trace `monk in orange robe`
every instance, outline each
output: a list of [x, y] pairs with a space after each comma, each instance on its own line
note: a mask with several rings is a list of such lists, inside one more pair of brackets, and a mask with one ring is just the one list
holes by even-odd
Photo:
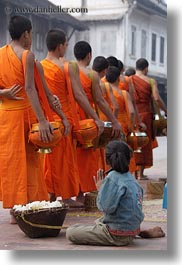
[[129, 79], [128, 77], [123, 75], [123, 74], [125, 70], [123, 62], [120, 60], [118, 60], [118, 67], [120, 71], [120, 79], [118, 87], [119, 89], [128, 91], [129, 93], [129, 88], [130, 84]]
[[[77, 155], [79, 172], [80, 180], [80, 188], [82, 192], [87, 192], [91, 191], [96, 190], [95, 182], [94, 181], [93, 177], [96, 173], [99, 167], [98, 160], [99, 153], [99, 149], [89, 149], [77, 148]], [[85, 76], [83, 72], [81, 70], [80, 73], [80, 80], [88, 99], [91, 105], [93, 106], [94, 104], [90, 89], [92, 85], [92, 81], [89, 77]], [[79, 112], [81, 120], [82, 119], [86, 119], [86, 116], [82, 108], [79, 108]], [[87, 176], [89, 175], [92, 177], [84, 177]], [[87, 179], [87, 181], [84, 180]]]
[[[110, 83], [108, 82], [107, 81], [105, 77], [109, 64], [107, 59], [103, 56], [98, 56], [94, 58], [93, 62], [92, 69], [98, 73], [100, 80], [100, 86], [102, 93], [102, 95], [108, 104], [110, 108], [115, 116], [116, 117], [118, 116], [119, 108], [118, 104], [114, 97]], [[105, 155], [105, 147], [101, 147], [103, 148], [99, 148], [98, 161], [99, 168], [101, 168], [105, 171], [109, 170], [109, 167], [106, 162]], [[108, 119], [106, 115], [98, 108], [97, 110], [100, 118], [104, 121], [108, 121]]]
[[[120, 79], [118, 87], [119, 89], [124, 90], [128, 92], [129, 92], [132, 102], [133, 105], [135, 110], [136, 122], [138, 127], [141, 131], [145, 131], [146, 129], [146, 125], [142, 122], [138, 113], [138, 112], [136, 104], [134, 97], [134, 93], [133, 86], [131, 81], [128, 77], [123, 75], [123, 74], [125, 70], [124, 65], [122, 61], [117, 59], [117, 58], [113, 56], [109, 56], [107, 59], [109, 66], [113, 66], [118, 68], [120, 71]], [[107, 82], [106, 77], [103, 77], [102, 80], [103, 82]]]
[[120, 76], [119, 86], [118, 84], [119, 89], [124, 90], [129, 92], [129, 78], [128, 78], [124, 76]]
[[[69, 90], [67, 83], [67, 78], [71, 79], [73, 94], [75, 97], [75, 101], [79, 103], [82, 107], [95, 121], [98, 127], [99, 135], [103, 130], [103, 123], [99, 119], [89, 104], [86, 96], [80, 89], [79, 83], [78, 66], [74, 66], [78, 68], [73, 69], [72, 64], [67, 62], [65, 58], [63, 62], [59, 58], [64, 56], [67, 46], [66, 34], [60, 30], [49, 30], [46, 40], [48, 51], [47, 57], [41, 63], [43, 67], [46, 81], [49, 88], [52, 92], [58, 96], [63, 110], [72, 127], [74, 123], [71, 103], [70, 99]], [[73, 201], [71, 197], [77, 196], [79, 192], [80, 182], [78, 172], [76, 149], [76, 142], [73, 138], [71, 133], [60, 141], [59, 145], [55, 147], [52, 153], [46, 156], [45, 167], [45, 178], [48, 191], [51, 196], [51, 200], [53, 200], [57, 197], [61, 196], [64, 202], [67, 202], [71, 206], [81, 206], [80, 204]], [[65, 64], [68, 64], [68, 72], [66, 72]]]
[[[0, 49], [0, 63], [1, 67], [0, 76], [0, 166], [0, 200], [3, 200], [3, 208], [10, 208], [17, 204], [25, 204], [31, 201], [40, 200], [47, 200], [48, 196], [43, 178], [43, 171], [40, 154], [36, 153], [33, 145], [28, 140], [28, 133], [30, 128], [30, 124], [38, 121], [40, 130], [40, 139], [45, 142], [52, 141], [52, 134], [53, 130], [50, 124], [46, 119], [40, 104], [33, 80], [34, 80], [34, 56], [32, 52], [27, 52], [25, 78], [22, 63], [22, 57], [25, 51], [30, 49], [32, 38], [32, 26], [30, 20], [24, 17], [19, 16], [15, 16], [10, 19], [9, 30], [12, 40], [10, 44], [5, 46]], [[17, 87], [12, 85], [17, 83]]]
[[[129, 94], [127, 91], [123, 91], [119, 89], [120, 76], [120, 72], [118, 68], [117, 68], [113, 66], [109, 67], [107, 72], [106, 75], [106, 80], [110, 83], [112, 88], [112, 92], [118, 104], [119, 108], [119, 112], [117, 116], [118, 121], [120, 122], [122, 126], [123, 132], [125, 134], [126, 138], [128, 134], [134, 130], [135, 124], [135, 113], [133, 105]], [[134, 157], [132, 157], [130, 161], [130, 172], [134, 172], [136, 169], [136, 165]]]
[[[152, 123], [153, 115], [151, 103], [151, 97], [153, 97], [159, 108], [163, 110], [167, 116], [167, 109], [164, 103], [159, 94], [157, 86], [156, 81], [152, 79], [153, 81], [153, 85], [151, 86], [151, 80], [147, 75], [148, 71], [148, 67], [149, 65], [147, 60], [143, 58], [141, 58], [136, 61], [136, 74], [130, 77], [132, 81], [134, 87], [134, 91], [135, 99], [138, 110], [141, 120], [145, 123], [147, 127], [147, 131], [146, 131], [149, 138], [149, 143], [145, 146], [142, 149], [142, 153], [140, 156], [140, 169], [139, 178], [142, 179], [146, 179], [145, 175], [144, 174], [144, 168], [147, 167], [151, 167], [153, 164], [153, 157], [152, 150], [153, 146], [152, 127]], [[136, 158], [136, 164], [137, 162], [137, 156]]]
[[[61, 196], [63, 200], [68, 199], [72, 197], [77, 195], [79, 190], [79, 181], [77, 165], [76, 156], [76, 146], [74, 149], [76, 142], [72, 139], [71, 132], [67, 136], [62, 138], [58, 145], [54, 148], [50, 154], [46, 155], [45, 170], [45, 178], [48, 192], [55, 197]], [[44, 75], [48, 86], [51, 91], [59, 97], [61, 104], [62, 109], [71, 125], [72, 123], [73, 125], [71, 109], [66, 84], [65, 74], [62, 66], [62, 69], [56, 64], [52, 61], [46, 58], [41, 63], [43, 67], [44, 71]], [[58, 119], [56, 113], [53, 118]]]
[[[95, 71], [89, 69], [86, 67], [90, 64], [91, 58], [91, 47], [88, 42], [80, 41], [75, 44], [74, 49], [74, 54], [77, 60], [80, 72], [80, 80], [83, 88], [87, 96], [90, 103], [94, 109], [94, 101], [103, 113], [107, 116], [108, 120], [112, 122], [113, 130], [112, 137], [117, 138], [120, 134], [121, 130], [121, 126], [110, 109], [107, 103], [103, 97], [100, 87], [100, 79], [98, 75]], [[81, 190], [80, 194], [82, 197], [82, 193], [91, 191], [96, 190], [95, 184], [93, 180], [93, 177], [96, 173], [98, 169], [98, 150], [95, 151], [91, 149], [86, 150], [82, 148], [77, 148], [78, 161], [78, 165], [80, 178], [80, 183]], [[86, 117], [81, 109], [79, 110], [81, 119], [85, 119]]]

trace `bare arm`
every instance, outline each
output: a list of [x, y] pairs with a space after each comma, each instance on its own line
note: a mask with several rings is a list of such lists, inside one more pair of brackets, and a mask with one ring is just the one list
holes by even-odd
[[156, 103], [160, 109], [162, 109], [165, 113], [167, 116], [167, 109], [161, 97], [160, 96], [157, 86], [157, 82], [153, 79], [152, 80], [152, 85], [151, 83], [152, 89], [152, 95]]
[[107, 94], [106, 85], [106, 83], [102, 82], [100, 82], [100, 86], [102, 93], [103, 97], [105, 94], [108, 95], [112, 106], [112, 112], [113, 112], [115, 117], [117, 118], [119, 113], [119, 107], [117, 102], [114, 96], [113, 91], [111, 84], [107, 83], [109, 88], [109, 94]]
[[96, 103], [99, 107], [102, 112], [107, 116], [108, 120], [112, 122], [113, 129], [112, 136], [114, 137], [118, 137], [120, 135], [121, 131], [121, 125], [116, 118], [113, 113], [108, 104], [102, 95], [102, 92], [100, 86], [100, 82], [98, 74], [95, 71], [94, 73], [94, 83], [93, 87], [95, 96]]
[[104, 130], [104, 124], [98, 117], [94, 110], [91, 106], [85, 93], [82, 87], [79, 76], [79, 69], [77, 65], [76, 66], [74, 70], [73, 67], [70, 63], [69, 65], [69, 72], [71, 80], [72, 87], [73, 93], [75, 99], [88, 116], [92, 117], [94, 120], [98, 128], [98, 134], [100, 135]]
[[68, 121], [65, 115], [61, 109], [61, 105], [53, 102], [57, 101], [57, 100], [49, 89], [46, 82], [44, 75], [43, 67], [42, 67], [41, 63], [37, 61], [36, 63], [41, 79], [46, 95], [49, 103], [53, 111], [60, 117], [65, 128], [64, 134], [65, 136], [69, 134], [70, 130], [70, 126]]
[[53, 129], [50, 124], [46, 119], [45, 117], [39, 101], [38, 95], [35, 87], [34, 80], [34, 55], [32, 52], [28, 52], [27, 54], [26, 65], [25, 84], [25, 89], [31, 105], [39, 123], [39, 128], [41, 141], [48, 142], [52, 140], [52, 137]]
[[19, 85], [14, 84], [14, 85], [9, 88], [0, 88], [0, 97], [4, 97], [11, 100], [21, 100], [24, 98], [16, 96], [18, 95], [18, 94], [22, 89], [23, 88]]
[[132, 130], [132, 132], [135, 126], [135, 111], [131, 98], [129, 93], [127, 92], [126, 91], [128, 105], [128, 109], [130, 117], [131, 124], [132, 128], [129, 128]]

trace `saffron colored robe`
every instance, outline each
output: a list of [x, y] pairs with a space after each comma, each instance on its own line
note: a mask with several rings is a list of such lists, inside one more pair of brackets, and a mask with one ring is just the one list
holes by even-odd
[[122, 76], [120, 79], [118, 87], [119, 87], [119, 89], [128, 91], [129, 93], [129, 78], [126, 76]]
[[152, 150], [153, 146], [152, 131], [152, 125], [153, 113], [151, 104], [151, 100], [152, 92], [150, 84], [136, 75], [134, 75], [130, 77], [133, 83], [134, 87], [134, 95], [139, 114], [142, 122], [146, 124], [147, 128], [146, 132], [149, 138], [149, 143], [145, 146], [142, 149], [142, 153], [138, 154], [135, 155], [136, 163], [136, 164], [141, 165], [145, 167], [151, 167], [153, 164], [153, 157]]
[[[94, 183], [93, 176], [96, 176], [97, 170], [99, 169], [100, 165], [100, 158], [101, 152], [99, 148], [95, 149], [95, 150], [91, 148], [89, 149], [85, 149], [77, 147], [77, 156], [79, 173], [80, 181], [80, 187], [82, 192], [88, 192], [96, 190], [95, 181]], [[81, 71], [80, 72], [80, 80], [83, 88], [86, 94], [91, 106], [94, 108], [94, 104], [92, 96], [92, 80], [86, 75]], [[84, 112], [80, 106], [79, 108], [78, 106], [81, 119], [86, 119]]]
[[[119, 113], [117, 119], [121, 124], [123, 133], [127, 136], [129, 132], [129, 129], [127, 128], [131, 127], [130, 117], [129, 115], [128, 108], [128, 104], [126, 95], [126, 91], [120, 91], [118, 92], [117, 90], [113, 89], [113, 94], [118, 104], [119, 108]], [[130, 172], [134, 172], [136, 168], [136, 165], [134, 157], [132, 157], [130, 161], [130, 163], [129, 168]], [[107, 100], [109, 93], [109, 89], [107, 85], [107, 83], [105, 83], [106, 92], [107, 96], [105, 94], [104, 96], [106, 100]], [[108, 103], [109, 104], [110, 100]]]
[[[76, 141], [72, 137], [71, 133], [67, 136], [62, 138], [58, 145], [52, 149], [52, 153], [46, 155], [45, 164], [45, 178], [47, 189], [49, 193], [54, 193], [57, 197], [60, 196], [64, 199], [67, 199], [74, 196], [77, 196], [79, 192], [79, 179], [77, 162], [76, 145]], [[41, 61], [44, 71], [45, 78], [48, 86], [52, 93], [58, 96], [62, 107], [62, 110], [66, 116], [71, 125], [73, 124], [71, 107], [69, 99], [68, 93], [64, 71], [60, 69], [57, 65], [50, 61], [46, 59]], [[54, 112], [54, 119], [60, 119]]]
[[10, 45], [6, 45], [0, 49], [0, 63], [1, 67], [0, 74], [0, 89], [8, 88], [15, 84], [19, 84], [23, 87], [22, 91], [17, 95], [24, 98], [23, 100], [10, 100], [6, 98], [0, 98], [0, 198], [3, 202], [3, 208], [11, 208], [16, 204], [25, 204], [31, 201], [42, 200], [48, 200], [48, 195], [47, 193], [43, 175], [43, 160], [41, 154], [35, 152], [35, 147], [28, 140], [28, 136], [30, 124], [37, 122], [35, 116], [31, 107], [24, 88], [24, 75], [22, 62], [16, 55]]

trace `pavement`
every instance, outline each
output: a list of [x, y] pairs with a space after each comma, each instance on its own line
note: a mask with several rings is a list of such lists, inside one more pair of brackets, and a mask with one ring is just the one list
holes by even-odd
[[[159, 147], [153, 150], [154, 158], [154, 163], [153, 167], [145, 170], [145, 175], [148, 175], [149, 180], [138, 181], [143, 186], [145, 193], [145, 198], [143, 204], [143, 209], [145, 216], [144, 220], [141, 225], [141, 229], [148, 229], [159, 225], [165, 233], [165, 237], [152, 239], [136, 238], [131, 245], [122, 247], [108, 246], [98, 246], [74, 245], [65, 238], [66, 230], [62, 229], [57, 237], [52, 237], [32, 239], [28, 237], [22, 232], [17, 224], [13, 225], [9, 223], [9, 210], [3, 209], [0, 203], [0, 250], [100, 250], [149, 250], [167, 250], [167, 209], [162, 209], [162, 198], [150, 199], [146, 196], [147, 192], [146, 188], [149, 181], [159, 181], [160, 178], [167, 178], [167, 137], [158, 137]], [[92, 211], [77, 210], [77, 211], [70, 210], [67, 214], [63, 226], [69, 226], [76, 223], [92, 224], [94, 220], [101, 216], [101, 214], [98, 210]]]

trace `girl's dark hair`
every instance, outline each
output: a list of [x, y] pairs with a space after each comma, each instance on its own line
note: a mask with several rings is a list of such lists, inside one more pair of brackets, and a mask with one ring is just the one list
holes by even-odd
[[114, 141], [109, 142], [106, 147], [106, 163], [112, 167], [112, 169], [116, 171], [121, 173], [125, 173], [129, 171], [129, 165], [132, 152], [131, 148], [123, 141], [116, 140], [112, 140]]
[[14, 40], [19, 40], [22, 34], [26, 31], [29, 33], [31, 31], [32, 27], [31, 21], [27, 18], [23, 16], [14, 16], [10, 18], [9, 25], [8, 27], [10, 35], [13, 41]]

